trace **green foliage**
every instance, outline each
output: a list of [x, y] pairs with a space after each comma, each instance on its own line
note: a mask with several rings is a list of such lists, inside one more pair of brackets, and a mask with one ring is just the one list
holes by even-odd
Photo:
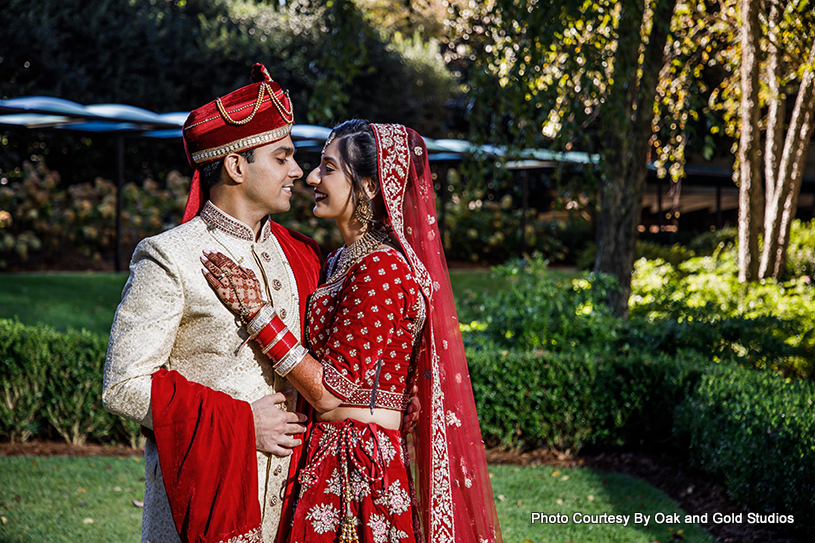
[[[446, 136], [450, 115], [446, 103], [457, 91], [453, 76], [445, 70], [439, 52], [404, 39], [397, 45], [390, 45], [391, 34], [380, 34], [350, 0], [297, 0], [281, 3], [250, 0], [119, 0], [44, 0], [34, 3], [23, 0], [8, 0], [0, 11], [0, 42], [15, 44], [0, 55], [0, 99], [29, 95], [53, 96], [84, 104], [123, 103], [159, 112], [189, 111], [248, 83], [252, 64], [264, 62], [274, 79], [290, 92], [297, 122], [331, 126], [351, 116], [407, 124], [426, 136]], [[64, 184], [93, 182], [97, 177], [114, 178], [118, 167], [115, 139], [105, 135], [8, 128], [0, 131], [0, 180], [21, 181], [21, 163], [40, 154], [62, 175]], [[191, 173], [180, 141], [126, 137], [124, 141], [124, 181], [140, 184], [146, 178], [164, 180], [173, 169]], [[24, 252], [39, 248], [38, 239], [25, 234], [12, 240], [17, 250]], [[0, 237], [0, 248], [10, 243]]]
[[636, 259], [643, 258], [650, 260], [660, 259], [673, 265], [676, 265], [696, 255], [693, 251], [680, 244], [676, 244], [668, 246], [649, 241], [639, 240], [636, 247]]
[[452, 77], [443, 69], [438, 49], [401, 44], [391, 48], [386, 36], [381, 36], [351, 0], [297, 0], [278, 5], [274, 2], [211, 0], [174, 0], [110, 2], [105, 0], [44, 0], [35, 5], [19, 0], [10, 0], [0, 16], [4, 40], [17, 46], [6, 53], [0, 66], [0, 96], [39, 95], [57, 96], [82, 103], [119, 102], [159, 111], [190, 110], [249, 82], [249, 69], [254, 62], [265, 62], [274, 79], [290, 90], [301, 119], [322, 124], [358, 114], [385, 122], [402, 121], [424, 132], [438, 131], [445, 119], [443, 104], [453, 91]]
[[107, 346], [107, 338], [84, 330], [78, 332], [71, 330], [63, 334], [44, 328], [42, 341], [51, 345], [51, 355], [48, 364], [48, 377], [45, 388], [45, 408], [47, 420], [67, 442], [78, 445], [83, 444], [91, 434], [98, 439], [108, 436], [115, 420], [102, 406], [102, 376]]
[[543, 349], [557, 351], [568, 350], [580, 345], [593, 345], [603, 351], [603, 346], [615, 340], [620, 325], [602, 301], [616, 285], [613, 279], [604, 275], [585, 273], [576, 279], [547, 272], [547, 263], [540, 255], [522, 260], [515, 259], [502, 266], [494, 267], [493, 274], [495, 280], [506, 284], [508, 288], [500, 292], [482, 296], [472, 311], [462, 313], [463, 322], [475, 321], [464, 337], [467, 346], [494, 345], [500, 348], [524, 350]]
[[674, 407], [678, 405], [709, 363], [701, 353], [681, 352], [674, 355], [607, 354], [599, 355], [588, 348], [579, 346], [562, 352], [548, 351], [531, 352], [490, 350], [468, 351], [468, 359], [482, 432], [488, 444], [516, 447], [535, 447], [546, 444], [576, 451], [589, 444], [611, 446], [652, 446], [670, 437]]
[[[525, 214], [522, 206], [523, 190], [517, 179], [498, 163], [488, 164], [468, 157], [455, 168], [442, 168], [438, 175], [446, 175], [446, 182], [437, 181], [437, 206], [440, 226], [443, 230], [445, 253], [449, 261], [499, 264], [526, 254], [539, 254], [551, 263], [574, 263], [593, 235], [588, 216], [577, 208], [570, 207], [565, 213], [540, 212], [537, 207], [550, 207], [551, 178], [544, 176], [527, 179], [529, 194], [536, 194], [536, 200], [530, 202]], [[576, 203], [568, 199], [562, 200], [556, 197], [551, 207], [562, 211], [564, 207]]]
[[46, 431], [48, 424], [69, 443], [82, 444], [92, 435], [97, 441], [107, 438], [117, 419], [105, 411], [101, 404], [102, 375], [108, 338], [85, 331], [70, 330], [63, 334], [45, 326], [25, 326], [16, 321], [0, 320], [0, 363], [3, 367], [0, 382], [3, 386], [2, 419], [0, 426], [0, 437], [24, 440], [37, 431]]
[[687, 248], [698, 256], [708, 256], [717, 253], [723, 249], [733, 247], [737, 242], [738, 232], [735, 227], [724, 228], [702, 233], [694, 237], [688, 244]]
[[746, 366], [759, 368], [768, 367], [805, 376], [811, 374], [815, 365], [815, 318], [810, 309], [815, 303], [815, 295], [808, 276], [795, 277], [783, 282], [768, 279], [758, 283], [744, 284], [738, 282], [735, 246], [723, 246], [720, 250], [709, 256], [691, 258], [675, 266], [660, 260], [640, 260], [635, 263], [630, 304], [633, 325], [630, 340], [636, 345], [649, 345], [653, 348], [671, 351], [680, 348], [693, 348], [710, 354], [713, 360], [734, 360]]
[[[453, 261], [487, 262], [498, 263], [512, 257], [516, 257], [520, 254], [521, 220], [522, 210], [513, 207], [511, 197], [507, 196], [499, 202], [475, 197], [471, 199], [454, 194], [446, 206], [444, 245], [447, 258]], [[529, 210], [525, 229], [528, 247], [533, 248], [552, 260], [563, 260], [563, 245], [556, 235], [558, 224], [552, 221], [540, 220], [535, 210]]]
[[754, 510], [770, 513], [774, 512], [795, 515], [795, 526], [811, 536], [815, 533], [815, 420], [812, 416], [815, 399], [815, 382], [785, 379], [775, 374], [728, 367], [704, 376], [695, 390], [677, 410], [676, 434], [689, 443], [690, 457], [694, 464], [722, 478], [733, 498], [746, 503]]
[[28, 328], [14, 320], [0, 320], [0, 394], [0, 435], [8, 437], [12, 441], [25, 441], [39, 430], [41, 422], [41, 412], [44, 405], [44, 390], [50, 357], [49, 345], [44, 342]]
[[786, 279], [795, 278], [809, 278], [808, 280], [815, 281], [815, 220], [811, 220], [808, 224], [800, 220], [796, 220], [791, 223], [790, 241], [787, 252]]

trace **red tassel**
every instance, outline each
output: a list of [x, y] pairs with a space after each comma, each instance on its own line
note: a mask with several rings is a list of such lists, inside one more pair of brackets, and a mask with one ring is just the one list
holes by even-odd
[[203, 188], [200, 182], [200, 177], [198, 169], [195, 169], [191, 182], [190, 192], [181, 223], [186, 223], [197, 215], [202, 208], [206, 200]]

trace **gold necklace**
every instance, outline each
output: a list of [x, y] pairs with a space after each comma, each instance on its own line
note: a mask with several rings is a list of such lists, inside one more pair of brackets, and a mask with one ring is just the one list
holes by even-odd
[[367, 232], [357, 240], [350, 245], [343, 248], [338, 260], [335, 268], [327, 282], [330, 283], [347, 272], [350, 267], [363, 257], [368, 254], [389, 239], [389, 235], [387, 231], [382, 229]]

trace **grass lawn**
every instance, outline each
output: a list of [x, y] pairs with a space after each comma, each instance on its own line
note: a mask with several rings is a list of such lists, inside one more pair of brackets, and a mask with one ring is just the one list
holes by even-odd
[[127, 273], [83, 272], [70, 273], [0, 273], [0, 318], [17, 318], [23, 323], [29, 325], [46, 324], [60, 331], [65, 331], [69, 328], [78, 329], [84, 328], [103, 335], [108, 335], [116, 308], [120, 302], [122, 290], [127, 279]]
[[472, 299], [484, 292], [493, 292], [501, 286], [496, 283], [495, 279], [491, 277], [491, 270], [487, 268], [473, 268], [471, 269], [454, 269], [449, 271], [449, 274], [452, 288], [457, 305], [461, 305], [465, 300]]
[[[586, 468], [558, 469], [544, 466], [528, 467], [498, 465], [489, 467], [505, 542], [510, 543], [558, 543], [577, 542], [664, 543], [680, 539], [692, 543], [713, 543], [713, 539], [697, 526], [665, 522], [663, 517], [679, 511], [667, 496], [643, 482], [628, 476], [591, 470]], [[31, 541], [99, 543], [139, 541], [141, 510], [132, 503], [143, 498], [143, 462], [141, 457], [0, 457], [0, 543], [26, 543]], [[17, 318], [27, 324], [45, 323], [59, 330], [86, 328], [101, 334], [108, 333], [127, 275], [108, 273], [0, 274], [0, 318]], [[479, 293], [507, 287], [494, 279], [486, 269], [451, 270], [451, 282], [459, 306], [475, 299]], [[628, 526], [599, 522], [604, 515], [630, 515]], [[532, 514], [562, 515], [560, 523], [532, 523]], [[634, 523], [634, 513], [650, 515], [650, 524]], [[576, 523], [574, 515], [591, 515], [586, 522]]]
[[[121, 298], [121, 293], [127, 278], [127, 273], [87, 272], [70, 273], [0, 273], [0, 318], [17, 318], [26, 325], [46, 324], [60, 331], [84, 328], [103, 335], [109, 334], [114, 314]], [[501, 287], [490, 276], [490, 269], [451, 270], [450, 275], [455, 298], [459, 305], [474, 298], [480, 293]]]
[[[670, 514], [679, 513], [680, 520], [684, 520], [685, 514], [667, 495], [638, 479], [626, 475], [583, 468], [555, 468], [543, 465], [523, 467], [511, 465], [494, 465], [489, 468], [498, 513], [505, 543], [566, 543], [572, 541], [576, 543], [664, 543], [681, 540], [687, 543], [714, 543], [714, 539], [696, 524], [667, 522]], [[628, 524], [606, 522], [610, 516], [629, 517]], [[538, 521], [532, 523], [532, 513], [541, 513], [545, 521]], [[641, 514], [640, 522], [635, 522], [636, 513]], [[646, 514], [650, 519], [647, 526], [643, 519]]]
[[[525, 467], [498, 465], [489, 468], [504, 539], [508, 543], [566, 543], [570, 541], [585, 543], [639, 543], [668, 542], [681, 539], [687, 543], [714, 543], [713, 539], [697, 526], [674, 523], [655, 523], [655, 516], [681, 512], [669, 498], [640, 480], [624, 475], [600, 472], [585, 468], [565, 469], [542, 466]], [[143, 458], [132, 457], [0, 457], [0, 543], [27, 543], [33, 541], [47, 541], [51, 543], [123, 543], [140, 541], [141, 509], [133, 505], [133, 501], [143, 499]], [[628, 526], [595, 522], [574, 524], [573, 515], [631, 515]], [[569, 522], [562, 524], [531, 524], [531, 515], [536, 512], [566, 516]], [[648, 526], [633, 523], [635, 512], [651, 516]]]
[[127, 457], [0, 457], [0, 543], [15, 543], [47, 542], [52, 543], [138, 543], [140, 539], [142, 509], [133, 505], [133, 500], [142, 500], [144, 495], [144, 465], [142, 456]]

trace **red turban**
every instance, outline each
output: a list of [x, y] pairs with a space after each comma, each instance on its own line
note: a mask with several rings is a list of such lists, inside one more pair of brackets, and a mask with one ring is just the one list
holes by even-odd
[[252, 77], [253, 83], [228, 94], [192, 111], [185, 122], [183, 129], [183, 139], [188, 160], [195, 170], [182, 222], [187, 222], [198, 214], [206, 199], [200, 182], [198, 169], [201, 165], [224, 158], [228, 153], [249, 150], [281, 139], [289, 135], [294, 123], [293, 108], [287, 91], [283, 91], [279, 85], [273, 81], [265, 67], [258, 63], [253, 66]]

